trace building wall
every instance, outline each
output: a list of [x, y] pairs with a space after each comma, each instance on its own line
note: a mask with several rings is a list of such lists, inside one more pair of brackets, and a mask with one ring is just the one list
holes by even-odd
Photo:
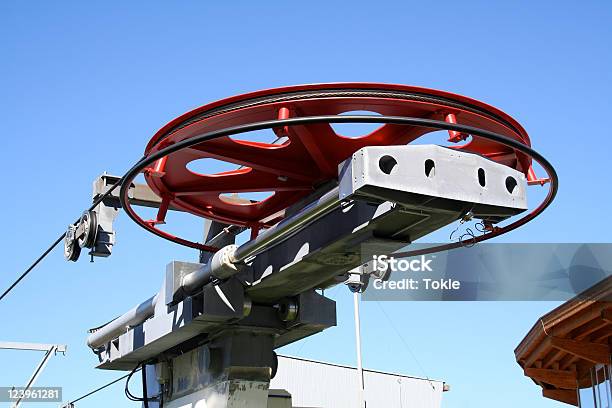
[[[279, 356], [278, 370], [276, 376], [271, 382], [270, 388], [285, 389], [292, 394], [293, 407], [324, 408], [354, 408], [359, 406], [357, 393], [358, 385], [357, 371], [355, 368], [324, 363], [284, 356]], [[440, 408], [443, 389], [443, 382], [405, 376], [368, 370], [364, 370], [365, 396], [368, 408]]]

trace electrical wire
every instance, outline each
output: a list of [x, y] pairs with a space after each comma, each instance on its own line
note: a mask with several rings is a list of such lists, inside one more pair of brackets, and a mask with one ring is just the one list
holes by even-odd
[[144, 407], [145, 408], [149, 408], [149, 403], [148, 405], [149, 400], [147, 386], [146, 367], [142, 366], [144, 367], [141, 369], [142, 377], [142, 385], [143, 395], [142, 399]]
[[73, 404], [90, 396], [114, 384], [122, 380], [127, 378], [130, 374], [127, 374], [114, 380], [89, 392], [69, 402], [68, 405]]
[[[139, 402], [143, 402], [144, 408], [149, 408], [149, 400], [154, 399], [148, 397], [146, 373], [146, 369], [144, 363], [140, 363], [126, 376], [127, 378], [124, 389], [124, 393], [129, 400]], [[143, 396], [139, 397], [132, 394], [129, 389], [129, 384], [131, 377], [140, 369], [142, 376], [142, 384]]]
[[435, 391], [435, 387], [432, 381], [427, 374], [423, 367], [420, 363], [416, 356], [412, 351], [407, 342], [393, 323], [393, 322], [382, 306], [378, 300], [376, 303], [388, 321], [390, 325], [402, 342], [427, 380], [434, 391]]
[[133, 395], [130, 391], [129, 388], [129, 383], [131, 378], [135, 372], [142, 368], [140, 364], [139, 364], [127, 375], [127, 379], [124, 388], [124, 392], [127, 398], [132, 401], [141, 401], [141, 398]]

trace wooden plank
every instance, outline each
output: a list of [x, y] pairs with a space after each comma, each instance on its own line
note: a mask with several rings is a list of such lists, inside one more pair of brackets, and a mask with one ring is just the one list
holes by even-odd
[[609, 323], [612, 323], [612, 309], [605, 309], [601, 312], [601, 319]]
[[567, 337], [572, 339], [579, 340], [587, 337], [594, 332], [606, 326], [610, 323], [602, 319], [596, 319], [591, 321], [584, 325], [578, 327], [571, 331]]
[[566, 352], [593, 363], [600, 363], [605, 364], [609, 362], [610, 358], [610, 351], [608, 346], [604, 344], [595, 343], [583, 340], [579, 341], [557, 337], [553, 337], [551, 340], [552, 347]]
[[579, 406], [578, 401], [577, 390], [555, 389], [543, 389], [542, 392], [543, 396], [551, 399], [575, 406]]
[[589, 340], [593, 342], [600, 342], [612, 336], [612, 326], [606, 326], [594, 332], [589, 336]]
[[567, 354], [565, 351], [553, 348], [549, 354], [544, 357], [543, 362], [542, 368], [559, 368], [558, 366], [554, 367], [555, 365], [559, 365], [559, 363], [562, 359]]
[[577, 385], [576, 373], [571, 371], [567, 371], [551, 369], [535, 368], [527, 368], [523, 371], [525, 375], [533, 379], [559, 388], [568, 389], [575, 389]]

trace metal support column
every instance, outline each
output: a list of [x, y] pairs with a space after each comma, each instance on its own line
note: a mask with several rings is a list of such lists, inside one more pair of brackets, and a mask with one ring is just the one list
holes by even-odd
[[356, 349], [357, 359], [357, 368], [359, 389], [358, 391], [360, 408], [366, 408], [364, 390], [364, 381], [362, 361], [361, 345], [360, 324], [359, 296], [359, 292], [354, 290], [353, 295], [354, 310], [355, 332]]
[[254, 331], [250, 328], [236, 328], [223, 333], [208, 344], [189, 351], [166, 362], [167, 367], [160, 370], [172, 373], [165, 391], [163, 408], [196, 407], [205, 406], [211, 408], [237, 408], [242, 407], [267, 408], [269, 382], [276, 370], [277, 361], [274, 351], [274, 333], [270, 331]]

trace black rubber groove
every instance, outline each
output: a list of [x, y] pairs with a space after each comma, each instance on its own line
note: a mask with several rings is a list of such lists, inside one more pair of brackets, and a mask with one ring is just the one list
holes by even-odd
[[[300, 117], [278, 120], [272, 120], [236, 126], [218, 130], [177, 142], [139, 161], [125, 174], [119, 195], [123, 208], [131, 219], [147, 230], [163, 238], [189, 247], [211, 251], [216, 249], [198, 243], [185, 240], [173, 240], [161, 234], [154, 228], [145, 224], [136, 214], [130, 205], [127, 195], [131, 182], [142, 170], [163, 157], [180, 150], [206, 141], [247, 132], [278, 127], [301, 125], [316, 123], [375, 123], [407, 125], [443, 130], [452, 130], [478, 136], [504, 145], [517, 150], [538, 162], [546, 171], [550, 180], [550, 186], [548, 194], [542, 202], [533, 212], [506, 226], [476, 238], [474, 243], [483, 241], [510, 231], [523, 225], [544, 211], [554, 199], [558, 190], [558, 176], [552, 164], [540, 154], [529, 146], [509, 137], [486, 130], [470, 126], [429, 119], [411, 117], [352, 115], [327, 115], [323, 116]], [[393, 254], [396, 256], [412, 256], [460, 247], [462, 242], [456, 242], [424, 249]]]
[[187, 126], [205, 119], [221, 114], [244, 108], [271, 103], [286, 102], [315, 98], [360, 97], [379, 97], [395, 99], [411, 100], [439, 104], [445, 106], [473, 112], [493, 119], [503, 124], [519, 135], [522, 134], [516, 127], [500, 116], [490, 112], [472, 104], [469, 104], [448, 98], [413, 92], [406, 92], [391, 90], [357, 89], [329, 89], [302, 91], [282, 93], [244, 100], [217, 107], [207, 111], [201, 112], [194, 116], [186, 119], [181, 123], [173, 127], [153, 142], [152, 146], [156, 145], [167, 137], [179, 130]]

